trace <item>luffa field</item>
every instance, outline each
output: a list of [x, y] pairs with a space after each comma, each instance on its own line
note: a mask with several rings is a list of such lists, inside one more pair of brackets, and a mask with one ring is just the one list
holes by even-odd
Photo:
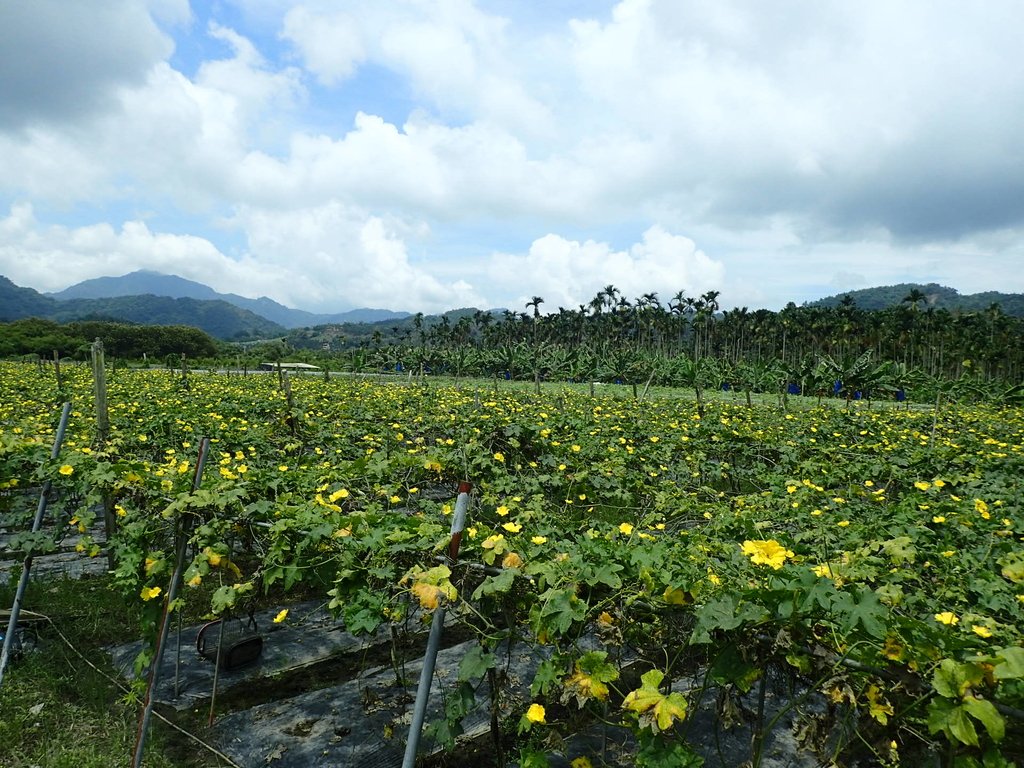
[[[181, 597], [216, 615], [255, 604], [281, 606], [283, 624], [290, 594], [322, 600], [357, 635], [415, 614], [424, 623], [443, 605], [455, 631], [478, 642], [452, 686], [470, 689], [502, 670], [498, 644], [536, 648], [540, 660], [526, 697], [512, 700], [492, 686], [495, 738], [520, 765], [544, 765], [566, 736], [598, 722], [632, 733], [630, 761], [644, 766], [698, 766], [685, 730], [697, 698], [714, 689], [724, 729], [730, 698], [757, 697], [767, 684], [789, 686], [789, 707], [800, 712], [800, 745], [827, 765], [898, 765], [916, 761], [994, 768], [1020, 760], [1024, 711], [1024, 511], [1024, 411], [1014, 407], [940, 405], [911, 407], [797, 398], [756, 402], [724, 395], [701, 403], [664, 389], [636, 397], [626, 388], [546, 387], [539, 393], [509, 385], [295, 376], [285, 388], [277, 375], [190, 374], [120, 370], [108, 374], [109, 435], [98, 437], [89, 368], [65, 368], [62, 392], [48, 369], [0, 363], [0, 491], [7, 500], [50, 479], [60, 494], [63, 530], [89, 532], [107, 507], [115, 524], [109, 546], [116, 588], [144, 607], [137, 633], [151, 645], [171, 580], [176, 532], [189, 535]], [[471, 482], [474, 491], [457, 561], [448, 560], [450, 518], [459, 481]], [[446, 720], [431, 727], [449, 751], [473, 697], [452, 695]], [[72, 401], [71, 420], [58, 458], [49, 456], [62, 401]], [[200, 438], [213, 441], [199, 489], [192, 489]], [[20, 546], [45, 548], [50, 530], [22, 538]], [[77, 545], [84, 555], [107, 556], [86, 536]], [[759, 761], [759, 737], [772, 723], [756, 726], [750, 761]]]

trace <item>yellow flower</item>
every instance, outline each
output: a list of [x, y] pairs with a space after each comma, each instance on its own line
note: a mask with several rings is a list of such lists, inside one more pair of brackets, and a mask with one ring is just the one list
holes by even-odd
[[938, 516], [933, 516], [932, 521], [933, 523], [940, 524], [946, 522], [945, 516], [937, 515]]
[[493, 455], [494, 460], [498, 461], [499, 462], [505, 462], [505, 457], [503, 453], [499, 452], [495, 452]]
[[514, 552], [509, 552], [502, 561], [502, 568], [520, 568], [524, 563], [524, 562], [521, 556]]
[[789, 494], [795, 493], [796, 489], [798, 488], [794, 485], [788, 485], [786, 489]]
[[946, 484], [943, 480], [939, 479], [935, 479], [933, 482], [934, 487], [942, 489]]
[[502, 505], [496, 508], [496, 513], [497, 515], [502, 517], [507, 516], [509, 512], [509, 507]]
[[837, 526], [842, 527], [848, 527], [850, 524], [849, 520], [842, 520], [837, 523]]
[[767, 565], [776, 570], [780, 569], [784, 564], [787, 558], [792, 558], [795, 554], [790, 550], [785, 549], [777, 540], [746, 540], [741, 545], [743, 553], [750, 557], [754, 565]]
[[989, 508], [987, 503], [981, 499], [975, 497], [974, 504], [975, 509], [985, 520], [990, 518]]
[[952, 612], [947, 611], [945, 612], [937, 613], [933, 618], [940, 623], [949, 626], [955, 625], [959, 622], [959, 618]]
[[348, 497], [350, 493], [347, 489], [343, 488], [334, 492], [328, 497], [330, 502], [333, 503], [340, 499], [344, 499]]
[[570, 768], [592, 768], [592, 764], [590, 760], [585, 756], [581, 756], [576, 758], [572, 760], [570, 764]]
[[541, 724], [545, 723], [546, 712], [544, 706], [533, 702], [528, 709], [526, 716], [527, 720], [532, 723]]
[[202, 581], [201, 574], [197, 573], [187, 582], [188, 586], [192, 587], [196, 587], [200, 585]]
[[927, 490], [931, 487], [931, 483], [927, 481], [916, 481], [914, 484], [915, 487], [923, 491]]
[[618, 529], [621, 533], [628, 536], [632, 534], [634, 526], [627, 522], [622, 522]]
[[503, 524], [502, 528], [507, 531], [511, 533], [518, 533], [521, 529], [521, 525], [517, 523], [511, 521]]
[[547, 542], [547, 538], [543, 536], [538, 536], [531, 537], [531, 543], [538, 545], [543, 544]]
[[894, 713], [893, 707], [884, 699], [876, 685], [870, 685], [865, 693], [869, 703], [869, 713], [875, 720], [884, 725], [887, 723], [888, 716]]
[[148, 588], [144, 587], [141, 591], [140, 596], [144, 601], [148, 601], [160, 595], [163, 589], [159, 586]]
[[389, 499], [390, 503], [392, 504], [396, 504], [401, 502], [401, 498], [400, 497], [396, 495], [392, 495]]
[[72, 475], [75, 469], [71, 465], [65, 464], [59, 468], [59, 472], [61, 475], [68, 476]]
[[974, 633], [983, 638], [988, 638], [992, 636], [992, 631], [987, 627], [983, 625], [974, 624], [971, 628]]
[[282, 623], [286, 618], [289, 612], [289, 609], [283, 609], [273, 618], [273, 623], [278, 624]]

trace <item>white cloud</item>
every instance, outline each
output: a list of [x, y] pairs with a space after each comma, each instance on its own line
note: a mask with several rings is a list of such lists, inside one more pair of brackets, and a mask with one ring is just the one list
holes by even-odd
[[[992, 0], [982, 15], [952, 0], [808, 4], [783, 0], [770, 11], [732, 0], [703, 4], [656, 0], [623, 0], [608, 14], [603, 6], [576, 5], [596, 18], [569, 21], [558, 8], [466, 0], [352, 1], [343, 10], [328, 0], [231, 0], [231, 27], [219, 5], [190, 9], [186, 0], [91, 0], [48, 27], [53, 0], [0, 8], [0, 43], [18, 29], [12, 50], [26, 50], [30, 67], [0, 86], [22, 88], [0, 108], [0, 203], [34, 202], [33, 237], [72, 251], [71, 238], [111, 238], [119, 255], [178, 249], [186, 265], [220, 270], [239, 286], [290, 302], [346, 300], [424, 308], [466, 303], [500, 304], [543, 294], [550, 305], [581, 303], [610, 281], [629, 294], [720, 289], [725, 301], [781, 305], [801, 291], [829, 290], [838, 272], [862, 274], [865, 281], [957, 279], [962, 290], [984, 278], [1006, 288], [1014, 278], [1024, 193], [1024, 140], [1019, 131], [1024, 69], [1015, 36], [1024, 12], [1016, 0]], [[151, 211], [154, 231], [187, 220], [193, 239], [146, 230], [131, 249], [132, 225]], [[221, 229], [226, 221], [247, 252], [230, 260]], [[82, 246], [93, 258], [92, 278], [122, 262]], [[528, 253], [510, 255], [505, 269], [489, 255], [532, 240]], [[381, 70], [401, 94], [366, 92]], [[374, 277], [393, 274], [394, 299], [374, 292]], [[64, 40], [49, 64], [30, 53]], [[178, 69], [171, 63], [211, 48], [214, 54]], [[621, 251], [604, 242], [635, 238], [646, 229], [641, 243]], [[443, 276], [465, 274], [473, 288]], [[99, 229], [77, 226], [92, 214]], [[336, 100], [345, 119], [331, 123]], [[187, 276], [214, 284], [218, 274]]]
[[17, 284], [31, 286], [39, 290], [56, 291], [82, 280], [101, 275], [120, 275], [138, 269], [149, 269], [183, 276], [226, 287], [246, 283], [244, 266], [228, 258], [206, 239], [194, 236], [154, 233], [141, 221], [126, 221], [118, 231], [107, 222], [73, 228], [52, 225], [47, 227], [36, 220], [32, 206], [24, 203], [12, 206], [8, 215], [0, 220], [0, 262], [4, 274]]
[[545, 299], [545, 312], [560, 306], [572, 309], [589, 301], [608, 284], [614, 284], [624, 296], [635, 297], [655, 291], [665, 303], [679, 290], [692, 297], [721, 286], [725, 276], [725, 265], [710, 258], [688, 238], [670, 233], [656, 225], [643, 233], [642, 240], [626, 250], [617, 250], [603, 242], [569, 240], [555, 234], [549, 234], [534, 241], [525, 255], [499, 254], [492, 256], [489, 272], [493, 282], [505, 286], [507, 295], [518, 296], [519, 305], [538, 294]]
[[234, 221], [247, 235], [249, 252], [263, 264], [275, 264], [290, 275], [286, 284], [275, 286], [275, 292], [293, 306], [314, 307], [329, 311], [342, 307], [365, 306], [416, 311], [440, 311], [457, 306], [484, 305], [487, 301], [465, 281], [458, 280], [445, 284], [431, 274], [429, 268], [411, 263], [404, 237], [419, 234], [399, 221], [388, 220], [333, 202], [325, 205], [284, 212], [242, 207]]

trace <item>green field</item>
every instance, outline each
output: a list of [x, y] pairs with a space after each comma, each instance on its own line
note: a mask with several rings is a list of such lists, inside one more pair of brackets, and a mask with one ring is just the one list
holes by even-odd
[[[1024, 706], [1024, 493], [1024, 410], [1008, 407], [943, 405], [910, 409], [797, 397], [754, 400], [723, 394], [699, 404], [678, 390], [658, 389], [636, 399], [628, 387], [544, 386], [539, 395], [526, 386], [294, 376], [286, 393], [275, 376], [192, 374], [187, 381], [168, 371], [117, 371], [109, 376], [110, 439], [99, 443], [88, 368], [66, 368], [64, 393], [57, 392], [52, 374], [33, 365], [0, 363], [0, 500], [0, 513], [12, 518], [18, 493], [51, 478], [65, 498], [81, 500], [63, 523], [88, 531], [104, 499], [117, 519], [115, 587], [130, 600], [136, 635], [150, 635], [171, 577], [173, 533], [184, 523], [192, 533], [184, 587], [186, 610], [220, 612], [271, 591], [322, 595], [353, 630], [369, 632], [419, 606], [431, 611], [441, 603], [488, 649], [504, 638], [553, 649], [532, 683], [532, 698], [501, 726], [525, 765], [540, 765], [557, 738], [598, 719], [627, 727], [637, 736], [639, 766], [695, 765], [679, 732], [692, 702], [668, 685], [699, 670], [707, 684], [742, 693], [757, 689], [769, 674], [786, 674], [828, 701], [805, 730], [806, 748], [839, 765], [900, 765], [928, 758], [956, 766], [1005, 766], [1021, 759]], [[449, 541], [449, 517], [458, 480], [472, 482], [474, 498], [457, 565], [437, 561]], [[49, 451], [64, 395], [75, 408], [62, 453], [52, 462]], [[199, 491], [190, 491], [199, 441], [211, 437], [213, 450]], [[474, 675], [483, 676], [494, 659], [483, 654]], [[0, 706], [14, 707], [5, 684]], [[86, 538], [82, 552], [103, 556]]]

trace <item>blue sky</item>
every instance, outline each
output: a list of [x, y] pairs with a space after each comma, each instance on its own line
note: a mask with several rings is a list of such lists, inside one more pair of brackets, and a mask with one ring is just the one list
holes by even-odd
[[37, 0], [0, 7], [0, 275], [49, 292], [88, 278], [150, 269], [198, 280], [224, 292], [269, 296], [287, 305], [329, 312], [364, 306], [431, 312], [465, 306], [517, 308], [538, 294], [548, 310], [585, 303], [609, 282], [629, 296], [720, 291], [721, 305], [774, 308], [858, 288], [906, 282], [939, 282], [962, 291], [1024, 292], [1024, 58], [1017, 40], [1024, 8], [1017, 0], [991, 0], [981, 7], [951, 0], [778, 2], [653, 0], [516, 2], [512, 0], [75, 0]]

